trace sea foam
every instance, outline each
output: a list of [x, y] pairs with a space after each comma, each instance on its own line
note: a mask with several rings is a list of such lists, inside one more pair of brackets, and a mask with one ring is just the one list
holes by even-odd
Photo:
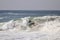
[[[52, 33], [59, 31], [60, 29], [60, 16], [43, 16], [41, 17], [26, 17], [14, 20], [8, 21], [9, 22], [0, 23], [0, 27], [1, 25], [0, 29], [4, 30], [5, 32], [6, 30], [9, 31], [11, 30], [12, 31], [19, 31], [19, 32], [23, 31], [26, 32], [24, 31], [29, 32], [37, 31], [42, 32], [48, 32], [49, 33], [54, 32]], [[29, 23], [29, 21], [30, 21], [30, 22]]]

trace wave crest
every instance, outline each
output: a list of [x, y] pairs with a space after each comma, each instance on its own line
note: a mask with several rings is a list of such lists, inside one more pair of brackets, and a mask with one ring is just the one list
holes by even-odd
[[[56, 31], [60, 30], [60, 16], [45, 16], [41, 17], [26, 17], [15, 20], [12, 20], [8, 22], [2, 23], [0, 23], [1, 29], [0, 27], [1, 30], [5, 30], [12, 31], [10, 30], [15, 31], [37, 31], [44, 32], [42, 31], [46, 32], [51, 32], [53, 31], [51, 30]], [[47, 31], [47, 30], [48, 30], [49, 31]]]

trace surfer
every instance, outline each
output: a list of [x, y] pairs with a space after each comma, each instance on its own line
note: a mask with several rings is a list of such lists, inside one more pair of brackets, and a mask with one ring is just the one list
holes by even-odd
[[28, 23], [29, 26], [31, 26], [35, 24], [33, 21], [29, 20]]

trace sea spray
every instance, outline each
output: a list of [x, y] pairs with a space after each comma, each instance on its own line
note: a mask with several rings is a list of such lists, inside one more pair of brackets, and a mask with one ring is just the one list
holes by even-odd
[[[59, 31], [60, 29], [60, 16], [44, 16], [40, 17], [30, 17], [20, 18], [20, 20], [14, 20], [16, 21], [12, 20], [8, 22], [6, 22], [2, 25], [2, 29], [1, 27], [0, 29], [4, 30], [8, 30], [9, 32], [9, 30], [14, 31], [12, 30], [16, 31], [20, 31], [18, 32], [25, 31], [23, 32], [27, 31], [28, 33], [28, 31], [32, 32], [33, 31], [46, 32], [50, 33], [53, 32], [53, 33]], [[32, 23], [35, 23], [31, 25], [30, 24]], [[29, 22], [30, 20], [31, 22], [31, 23]], [[29, 25], [30, 25], [31, 26], [29, 26]]]
[[14, 28], [14, 23], [12, 19], [11, 21], [7, 22], [2, 26], [2, 30], [5, 30]]

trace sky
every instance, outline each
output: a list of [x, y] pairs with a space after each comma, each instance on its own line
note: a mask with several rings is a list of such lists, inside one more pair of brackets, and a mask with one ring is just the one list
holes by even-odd
[[0, 0], [0, 10], [60, 10], [60, 0]]

